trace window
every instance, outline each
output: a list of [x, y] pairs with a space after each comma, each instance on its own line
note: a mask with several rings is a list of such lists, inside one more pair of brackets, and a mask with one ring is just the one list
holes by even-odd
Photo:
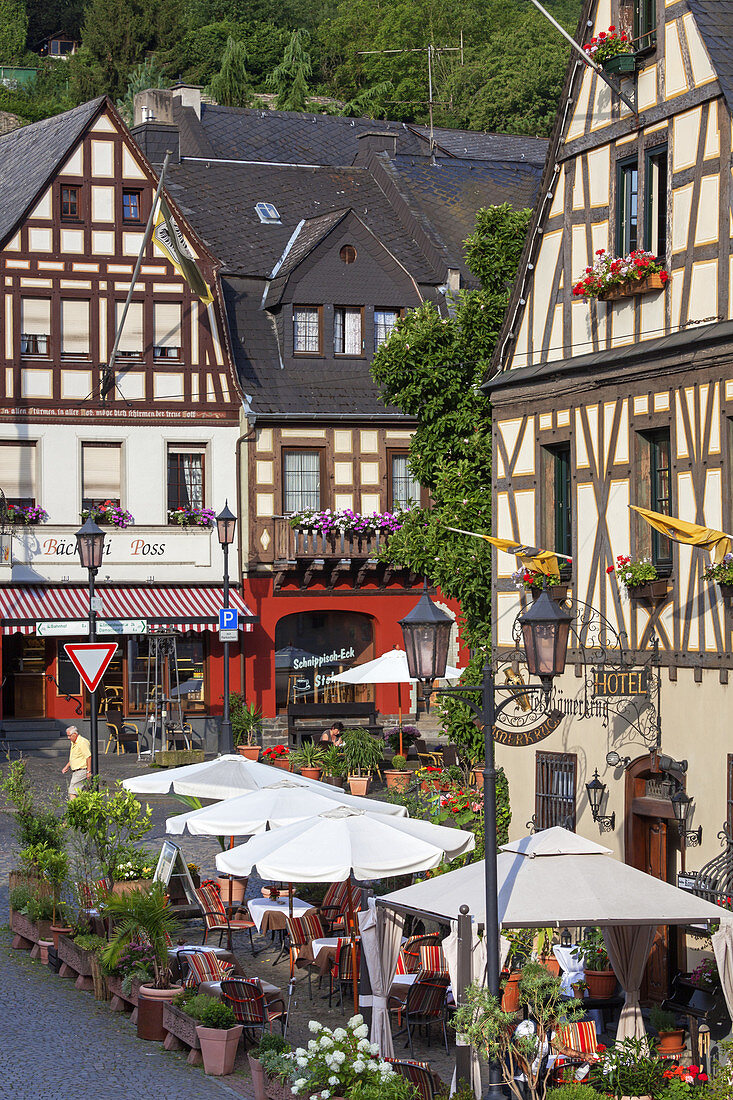
[[281, 224], [280, 216], [276, 207], [272, 204], [268, 202], [261, 201], [256, 203], [255, 209], [261, 222], [273, 224]]
[[321, 481], [321, 453], [317, 451], [289, 451], [283, 453], [283, 512], [289, 514], [307, 509], [320, 509], [321, 505], [320, 485]]
[[536, 752], [535, 804], [535, 829], [542, 830], [555, 826], [561, 826], [574, 832], [576, 823], [576, 803], [577, 755], [570, 753], [554, 753]]
[[123, 207], [123, 219], [126, 221], [140, 221], [140, 192], [124, 190], [122, 195]]
[[202, 508], [204, 504], [204, 454], [201, 449], [183, 446], [171, 445], [168, 449], [167, 478], [167, 495], [169, 512], [181, 508]]
[[[670, 440], [669, 429], [662, 429], [648, 434], [650, 453], [650, 506], [652, 510], [667, 515], [671, 514]], [[652, 559], [655, 566], [667, 566], [672, 564], [672, 547], [671, 540], [656, 530], [652, 530]]]
[[121, 505], [121, 444], [82, 443], [82, 509], [86, 510], [110, 502], [117, 507]]
[[634, 0], [634, 40], [635, 51], [640, 52], [656, 46], [656, 0]]
[[7, 505], [22, 506], [34, 506], [36, 502], [36, 442], [4, 442], [0, 443], [0, 488], [4, 493]]
[[362, 334], [362, 312], [360, 307], [334, 307], [334, 355], [361, 356], [363, 351]]
[[395, 326], [400, 315], [400, 310], [374, 310], [374, 349], [375, 351], [384, 343], [391, 333]]
[[353, 245], [345, 245], [340, 249], [339, 256], [343, 263], [348, 264], [355, 262], [357, 255], [357, 251]]
[[49, 354], [50, 331], [51, 325], [51, 304], [50, 299], [30, 299], [23, 298], [21, 302], [21, 354], [45, 356]]
[[320, 354], [321, 350], [320, 331], [320, 309], [316, 307], [293, 307], [293, 349], [295, 354]]
[[409, 468], [409, 457], [407, 452], [400, 452], [390, 454], [389, 469], [390, 478], [388, 507], [393, 510], [406, 509], [414, 505], [419, 505], [421, 500], [421, 489], [420, 484], [413, 476]]
[[90, 301], [73, 299], [61, 301], [61, 354], [67, 356], [88, 358], [90, 353]]
[[554, 549], [560, 553], [572, 558], [572, 487], [570, 447], [569, 443], [558, 446], [554, 450], [554, 512], [555, 544]]
[[61, 218], [65, 220], [78, 220], [80, 217], [80, 187], [68, 186], [65, 185], [61, 187]]
[[[187, 685], [182, 704], [186, 718], [191, 712], [204, 712], [207, 699], [205, 669], [206, 648], [207, 642], [205, 636], [189, 634], [178, 639], [176, 644], [178, 683]], [[149, 674], [149, 643], [146, 637], [129, 636], [126, 645], [126, 677], [127, 699], [126, 714], [145, 714]], [[169, 672], [170, 682], [173, 686], [176, 681], [176, 672], [171, 659]]]
[[[143, 303], [139, 301], [134, 301], [130, 303], [121, 335], [118, 349], [118, 353], [121, 357], [134, 358], [141, 358], [143, 350]], [[116, 302], [116, 325], [118, 329], [124, 310], [124, 302]]]
[[617, 228], [617, 250], [619, 255], [626, 255], [637, 248], [638, 234], [638, 162], [636, 158], [620, 161], [617, 166], [617, 187], [616, 206]]
[[181, 303], [163, 302], [154, 302], [154, 355], [156, 359], [166, 358], [179, 359], [181, 348]]
[[664, 263], [666, 257], [667, 237], [667, 146], [647, 150], [645, 160], [645, 213], [644, 246]]

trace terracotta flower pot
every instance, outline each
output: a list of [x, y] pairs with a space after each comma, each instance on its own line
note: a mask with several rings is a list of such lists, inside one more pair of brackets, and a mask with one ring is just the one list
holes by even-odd
[[348, 779], [351, 794], [357, 796], [365, 796], [368, 794], [370, 783], [370, 776], [349, 776]]
[[383, 772], [385, 779], [387, 788], [400, 791], [404, 791], [408, 788], [411, 777], [410, 771], [388, 769]]
[[124, 881], [114, 882], [111, 889], [111, 893], [119, 895], [123, 895], [128, 893], [133, 890], [146, 888], [150, 889], [153, 879], [134, 879]]
[[684, 1029], [676, 1029], [676, 1030], [661, 1032], [659, 1033], [658, 1052], [666, 1054], [681, 1053], [684, 1049], [684, 1041], [685, 1033]]
[[482, 789], [484, 782], [483, 767], [477, 767], [472, 769], [477, 789]]
[[231, 906], [239, 906], [242, 904], [248, 883], [248, 879], [230, 878], [225, 875], [218, 875], [218, 880], [220, 887], [221, 898], [226, 906], [230, 905], [230, 889], [231, 891]]
[[293, 772], [293, 766], [289, 761], [288, 757], [281, 757], [279, 758], [273, 759], [269, 762], [275, 767], [288, 772]]
[[237, 748], [237, 752], [241, 755], [250, 760], [257, 761], [259, 760], [260, 752], [261, 750], [259, 745], [239, 745]]
[[560, 973], [560, 967], [559, 963], [555, 957], [551, 955], [547, 955], [542, 957], [538, 960], [541, 966], [547, 970], [551, 974], [558, 977]]
[[51, 925], [51, 935], [52, 937], [54, 950], [58, 951], [60, 936], [69, 936], [73, 930], [70, 927], [61, 925]]
[[44, 965], [48, 965], [48, 951], [49, 947], [53, 947], [53, 940], [39, 940], [38, 946], [40, 951], [40, 960]]
[[228, 1029], [210, 1028], [197, 1024], [196, 1031], [200, 1042], [205, 1074], [219, 1076], [228, 1075], [233, 1072], [238, 1045], [243, 1031], [243, 1025], [240, 1024]]
[[517, 1012], [519, 1008], [519, 982], [521, 978], [522, 971], [512, 971], [509, 976], [502, 994], [501, 1007], [504, 1012]]
[[178, 985], [165, 989], [158, 989], [152, 986], [143, 984], [139, 987], [138, 997], [137, 1036], [142, 1039], [163, 1042], [166, 1037], [166, 1032], [163, 1026], [163, 1004], [167, 1001], [172, 1001], [176, 994], [180, 992], [182, 987]]
[[266, 1100], [265, 1081], [265, 1077], [264, 1070], [260, 1061], [250, 1053], [248, 1052], [247, 1056], [249, 1065], [254, 1093], [254, 1100]]
[[304, 767], [300, 769], [303, 777], [315, 780], [319, 780], [321, 775], [322, 769], [319, 767]]
[[323, 781], [328, 784], [340, 789], [345, 789], [345, 778], [342, 776], [327, 776], [323, 777]]
[[614, 995], [616, 988], [616, 976], [613, 970], [596, 971], [584, 970], [584, 978], [588, 991], [588, 997], [594, 999], [606, 999]]

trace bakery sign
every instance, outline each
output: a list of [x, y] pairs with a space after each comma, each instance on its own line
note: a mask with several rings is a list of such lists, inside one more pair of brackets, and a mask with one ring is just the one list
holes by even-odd
[[[211, 531], [203, 529], [184, 529], [171, 532], [170, 528], [138, 528], [133, 526], [124, 530], [105, 530], [104, 564], [182, 564], [208, 567], [211, 563]], [[13, 539], [12, 552], [13, 562], [36, 565], [69, 564], [78, 561], [75, 532], [70, 529], [37, 529], [32, 532], [23, 532]]]

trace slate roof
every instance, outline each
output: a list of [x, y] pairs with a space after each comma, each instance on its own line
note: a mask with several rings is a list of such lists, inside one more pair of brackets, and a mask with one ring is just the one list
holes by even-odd
[[733, 112], [733, 0], [688, 0], [688, 7], [693, 14], [719, 80], [729, 110]]
[[0, 244], [5, 239], [32, 206], [54, 172], [74, 146], [86, 127], [105, 102], [106, 97], [102, 96], [64, 113], [12, 131], [0, 137]]
[[[545, 158], [548, 144], [547, 139], [508, 134], [501, 134], [441, 128], [434, 128], [434, 139], [438, 145], [452, 156], [464, 159], [487, 160], [512, 160], [527, 161], [542, 168]], [[414, 124], [411, 128], [429, 141], [429, 127]]]

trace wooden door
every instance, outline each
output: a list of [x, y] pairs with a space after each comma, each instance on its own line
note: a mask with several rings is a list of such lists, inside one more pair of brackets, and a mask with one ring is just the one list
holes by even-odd
[[[669, 930], [667, 926], [659, 926], [653, 943], [641, 990], [641, 999], [659, 1002], [667, 996], [669, 968]], [[667, 823], [664, 819], [639, 818], [643, 838], [644, 864], [640, 869], [663, 881], [667, 881], [668, 863], [667, 838]]]

